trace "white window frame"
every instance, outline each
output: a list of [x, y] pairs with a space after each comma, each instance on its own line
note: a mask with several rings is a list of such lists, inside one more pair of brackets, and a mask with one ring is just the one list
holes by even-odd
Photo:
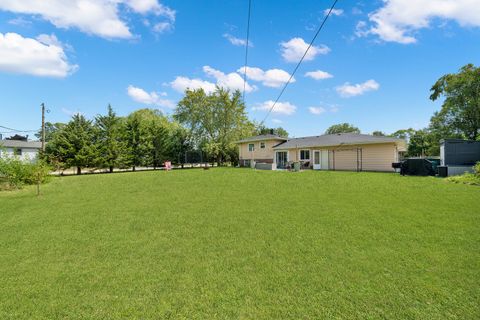
[[260, 149], [265, 149], [266, 148], [266, 144], [263, 140], [261, 143], [260, 141]]
[[[298, 157], [300, 161], [310, 161], [311, 159], [311, 150], [309, 149], [300, 149], [299, 152], [299, 157]], [[304, 158], [304, 159], [301, 158], [302, 152], [303, 151], [308, 151], [308, 158]]]
[[[254, 152], [255, 150], [255, 143], [248, 143], [248, 151], [250, 152]], [[250, 146], [253, 146], [251, 150], [250, 147]]]

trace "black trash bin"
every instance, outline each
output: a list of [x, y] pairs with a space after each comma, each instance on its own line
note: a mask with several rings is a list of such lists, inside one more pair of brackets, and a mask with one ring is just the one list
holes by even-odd
[[441, 177], [448, 177], [448, 167], [446, 166], [439, 166], [437, 167], [438, 169], [438, 176]]

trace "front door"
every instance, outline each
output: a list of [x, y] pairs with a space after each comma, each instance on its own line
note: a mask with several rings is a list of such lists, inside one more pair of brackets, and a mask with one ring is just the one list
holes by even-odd
[[319, 150], [314, 150], [313, 153], [313, 169], [316, 170], [320, 170], [321, 168], [321, 154]]
[[288, 160], [287, 159], [287, 151], [277, 151], [276, 154], [276, 168], [279, 169], [285, 169], [287, 165]]

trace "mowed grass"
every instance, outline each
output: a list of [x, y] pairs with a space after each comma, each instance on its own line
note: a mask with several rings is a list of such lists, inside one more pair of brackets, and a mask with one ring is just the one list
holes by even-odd
[[42, 189], [43, 195], [37, 199], [34, 188], [0, 194], [0, 319], [480, 319], [480, 187], [453, 184], [437, 178], [402, 177], [393, 173], [309, 172], [293, 173], [214, 168], [210, 170], [159, 171], [56, 178]]

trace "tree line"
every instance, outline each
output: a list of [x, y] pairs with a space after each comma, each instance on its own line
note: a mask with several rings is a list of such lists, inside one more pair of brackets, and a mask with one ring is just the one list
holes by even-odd
[[[116, 168], [135, 168], [140, 166], [159, 167], [167, 160], [180, 164], [186, 163], [185, 155], [191, 152], [201, 152], [203, 162], [231, 163], [238, 164], [238, 151], [235, 142], [243, 138], [257, 134], [274, 133], [278, 135], [288, 137], [288, 133], [282, 128], [271, 129], [249, 120], [240, 91], [233, 92], [218, 87], [213, 93], [207, 94], [203, 89], [187, 90], [178, 104], [172, 116], [169, 117], [154, 109], [140, 109], [124, 117], [119, 117], [109, 105], [106, 115], [97, 115], [92, 121], [79, 114], [74, 115], [68, 123], [46, 123], [47, 148], [43, 157], [57, 169], [76, 167], [77, 173], [81, 173], [82, 168], [107, 168], [111, 172]], [[469, 63], [460, 69], [458, 73], [444, 75], [432, 86], [430, 100], [444, 99], [441, 109], [432, 116], [428, 127], [418, 130], [410, 128], [398, 130], [387, 135], [403, 139], [408, 141], [408, 156], [430, 156], [439, 154], [439, 140], [447, 138], [480, 139], [480, 69]], [[360, 133], [359, 128], [347, 123], [335, 124], [326, 130], [327, 134], [346, 132]], [[375, 130], [374, 135], [382, 136], [387, 134]]]
[[[458, 73], [444, 75], [430, 88], [430, 99], [433, 101], [443, 98], [444, 100], [441, 109], [433, 114], [427, 127], [416, 130], [412, 128], [398, 130], [388, 135], [389, 136], [404, 139], [408, 141], [408, 147], [407, 156], [438, 156], [440, 152], [440, 147], [439, 143], [441, 139], [454, 138], [474, 140], [480, 140], [480, 67], [476, 67], [472, 64], [467, 64], [460, 69]], [[334, 125], [327, 129], [326, 134], [345, 132], [361, 133], [359, 129], [353, 125], [348, 123], [341, 123], [343, 124]], [[374, 131], [372, 135], [384, 136], [388, 136], [381, 131]]]
[[[270, 129], [249, 120], [247, 115], [246, 108], [239, 91], [232, 92], [218, 87], [213, 93], [207, 95], [203, 89], [187, 90], [172, 116], [168, 117], [158, 110], [152, 109], [139, 109], [124, 117], [118, 116], [109, 104], [106, 115], [98, 115], [91, 121], [81, 114], [75, 114], [68, 123], [46, 123], [46, 152], [42, 155], [48, 163], [58, 170], [76, 167], [77, 174], [81, 174], [82, 168], [97, 169], [107, 169], [110, 173], [116, 168], [131, 168], [134, 172], [137, 167], [160, 167], [167, 160], [180, 165], [191, 161], [185, 155], [201, 153], [203, 162], [215, 162], [221, 165], [227, 163], [238, 164], [238, 152], [235, 142], [243, 138], [272, 131], [280, 135], [289, 136], [283, 128]], [[193, 162], [200, 161], [197, 157]]]

